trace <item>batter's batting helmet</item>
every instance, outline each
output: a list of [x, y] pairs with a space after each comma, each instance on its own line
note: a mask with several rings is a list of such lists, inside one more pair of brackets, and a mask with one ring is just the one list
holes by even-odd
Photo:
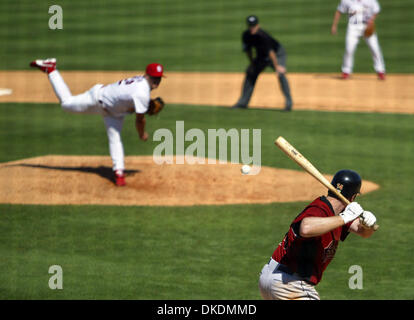
[[[349, 200], [351, 199], [353, 195], [360, 193], [360, 190], [362, 181], [360, 175], [356, 172], [352, 170], [345, 169], [337, 172], [332, 179], [331, 183], [343, 196]], [[337, 197], [332, 191], [328, 191], [329, 196], [337, 198]]]

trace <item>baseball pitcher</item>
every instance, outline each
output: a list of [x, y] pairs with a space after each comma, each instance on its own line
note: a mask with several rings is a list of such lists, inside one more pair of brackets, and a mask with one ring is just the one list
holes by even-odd
[[36, 60], [31, 62], [30, 66], [39, 68], [41, 71], [46, 72], [53, 89], [61, 104], [63, 110], [74, 113], [91, 114], [102, 115], [105, 125], [109, 143], [109, 151], [112, 159], [115, 182], [117, 186], [125, 186], [125, 178], [124, 151], [121, 136], [121, 132], [125, 116], [129, 114], [135, 113], [136, 117], [135, 126], [141, 140], [146, 141], [148, 138], [148, 134], [145, 130], [146, 121], [145, 114], [154, 115], [162, 110], [164, 103], [161, 98], [150, 100], [150, 92], [158, 87], [163, 76], [163, 65], [156, 63], [147, 64], [145, 75], [122, 80], [107, 85], [97, 84], [87, 91], [74, 97], [56, 68], [56, 58], [51, 58], [44, 60]]
[[380, 6], [377, 0], [341, 0], [335, 13], [333, 23], [331, 28], [331, 32], [334, 36], [337, 32], [337, 26], [341, 16], [341, 14], [348, 14], [348, 23], [346, 35], [346, 41], [345, 50], [342, 67], [342, 78], [346, 80], [353, 71], [354, 59], [354, 54], [360, 38], [364, 37], [365, 41], [370, 49], [373, 60], [373, 66], [380, 80], [385, 80], [385, 65], [377, 34], [375, 31], [375, 20], [380, 11]]
[[[335, 255], [339, 242], [345, 240], [350, 232], [357, 234], [365, 238], [369, 237], [375, 232], [371, 228], [376, 222], [376, 218], [373, 213], [364, 210], [357, 202], [353, 202], [360, 191], [361, 185], [361, 177], [353, 170], [340, 170], [334, 176], [331, 184], [341, 192], [341, 194], [352, 202], [346, 206], [333, 192], [329, 191], [327, 196], [321, 196], [308, 205], [292, 222], [288, 231], [277, 247], [269, 261], [262, 269], [259, 280], [259, 289], [264, 300], [320, 300], [320, 296], [314, 287], [321, 281], [323, 273]], [[362, 220], [358, 219], [361, 215]]]

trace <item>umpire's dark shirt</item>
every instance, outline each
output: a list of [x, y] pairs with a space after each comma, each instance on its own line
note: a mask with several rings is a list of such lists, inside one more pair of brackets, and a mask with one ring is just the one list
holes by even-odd
[[264, 59], [268, 58], [270, 49], [273, 49], [276, 53], [281, 45], [278, 41], [271, 37], [268, 33], [261, 29], [259, 29], [253, 36], [248, 29], [242, 35], [243, 51], [247, 51], [252, 49], [253, 46], [256, 50], [256, 59]]

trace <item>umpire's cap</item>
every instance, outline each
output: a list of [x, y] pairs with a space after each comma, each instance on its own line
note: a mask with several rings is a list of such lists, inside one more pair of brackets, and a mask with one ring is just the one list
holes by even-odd
[[[343, 196], [349, 200], [351, 199], [353, 195], [360, 193], [360, 190], [362, 181], [360, 175], [356, 172], [352, 170], [344, 169], [337, 172], [332, 179], [331, 183]], [[332, 192], [328, 190], [328, 195], [332, 197], [339, 198]]]
[[258, 17], [254, 15], [251, 15], [247, 17], [246, 20], [248, 26], [254, 26], [258, 24], [259, 22]]

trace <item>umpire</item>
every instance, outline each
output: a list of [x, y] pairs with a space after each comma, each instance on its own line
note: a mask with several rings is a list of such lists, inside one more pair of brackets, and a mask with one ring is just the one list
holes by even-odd
[[[268, 65], [275, 70], [279, 80], [280, 87], [285, 97], [285, 110], [290, 112], [293, 103], [290, 92], [289, 84], [285, 74], [286, 72], [286, 53], [283, 47], [278, 41], [273, 38], [266, 32], [260, 28], [259, 21], [257, 17], [253, 15], [247, 17], [248, 30], [244, 31], [242, 35], [243, 50], [248, 56], [250, 63], [247, 69], [241, 96], [237, 103], [232, 108], [247, 108], [249, 102], [258, 76]], [[256, 55], [253, 59], [253, 47], [255, 48]]]

